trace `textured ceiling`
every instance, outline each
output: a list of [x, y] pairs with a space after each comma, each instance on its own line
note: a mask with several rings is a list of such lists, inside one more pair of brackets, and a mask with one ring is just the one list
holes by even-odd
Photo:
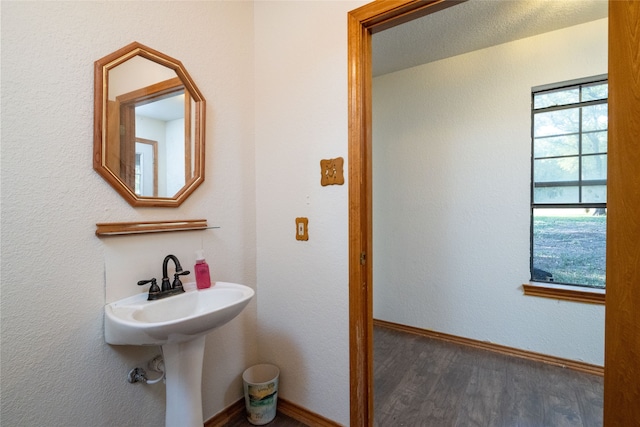
[[469, 1], [386, 30], [373, 35], [373, 75], [377, 76], [441, 59], [563, 28], [607, 17], [608, 13], [608, 2], [604, 0], [469, 0]]

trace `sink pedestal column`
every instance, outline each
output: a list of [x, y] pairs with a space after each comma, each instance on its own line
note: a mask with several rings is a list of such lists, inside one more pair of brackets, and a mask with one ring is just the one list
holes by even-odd
[[166, 376], [166, 427], [203, 427], [202, 396], [202, 372], [206, 334], [189, 341], [173, 344], [162, 345]]

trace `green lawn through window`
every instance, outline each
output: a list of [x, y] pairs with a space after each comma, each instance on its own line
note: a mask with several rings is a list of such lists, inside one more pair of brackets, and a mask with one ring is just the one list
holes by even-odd
[[538, 214], [534, 214], [534, 237], [533, 250], [534, 268], [553, 274], [553, 282], [601, 288], [605, 288], [606, 219], [606, 215], [595, 215], [586, 213], [582, 215], [562, 216], [545, 216]]

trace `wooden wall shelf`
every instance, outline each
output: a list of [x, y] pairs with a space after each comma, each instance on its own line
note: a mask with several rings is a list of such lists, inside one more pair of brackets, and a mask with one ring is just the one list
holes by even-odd
[[194, 220], [155, 221], [139, 222], [97, 223], [96, 235], [99, 237], [110, 236], [164, 232], [177, 231], [186, 231], [203, 230], [211, 228], [220, 228], [218, 227], [208, 227], [206, 219], [198, 219]]

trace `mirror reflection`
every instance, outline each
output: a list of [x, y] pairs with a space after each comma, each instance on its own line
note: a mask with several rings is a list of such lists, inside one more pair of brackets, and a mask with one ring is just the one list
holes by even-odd
[[178, 206], [204, 179], [204, 100], [179, 61], [137, 43], [134, 43], [96, 62], [96, 132], [94, 168], [121, 194], [134, 206]]

